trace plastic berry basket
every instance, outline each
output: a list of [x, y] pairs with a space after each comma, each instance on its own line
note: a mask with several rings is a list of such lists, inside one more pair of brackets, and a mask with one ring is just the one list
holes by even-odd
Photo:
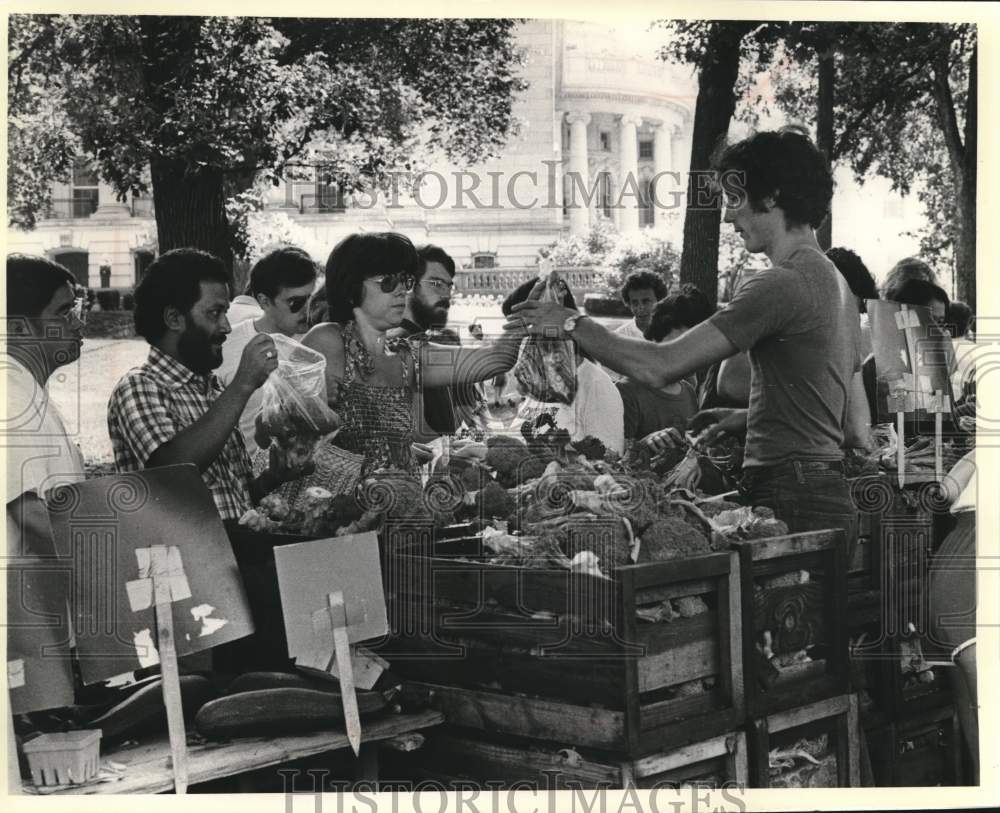
[[90, 780], [97, 776], [99, 769], [100, 743], [102, 733], [99, 729], [54, 733], [46, 733], [25, 743], [22, 748], [28, 760], [34, 784], [40, 786], [79, 784]]

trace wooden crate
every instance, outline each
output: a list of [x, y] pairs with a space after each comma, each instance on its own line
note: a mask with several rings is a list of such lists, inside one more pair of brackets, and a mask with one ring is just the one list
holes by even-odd
[[397, 765], [385, 761], [383, 774], [394, 771], [391, 778], [413, 781], [430, 780], [456, 788], [466, 785], [492, 790], [530, 790], [619, 789], [632, 786], [643, 790], [693, 785], [701, 787], [747, 787], [747, 737], [743, 731], [730, 732], [677, 749], [667, 750], [632, 759], [555, 743], [493, 735], [446, 726], [427, 733], [423, 746]]
[[[431, 542], [428, 534], [422, 545], [389, 545], [385, 578], [390, 611], [390, 638], [375, 648], [391, 662], [393, 671], [434, 691], [433, 703], [452, 725], [562, 742], [634, 756], [692, 743], [739, 727], [745, 718], [742, 678], [738, 566], [736, 554], [724, 552], [684, 560], [624, 566], [605, 579], [586, 574], [485, 564], [480, 539]], [[637, 620], [636, 609], [690, 596], [700, 597], [709, 611], [670, 622], [650, 623]], [[700, 687], [705, 678], [715, 682], [707, 692]]]
[[[785, 709], [798, 707], [813, 701], [846, 693], [849, 687], [846, 566], [842, 531], [830, 530], [733, 543], [740, 557], [744, 681], [748, 717], [757, 718]], [[759, 650], [764, 630], [771, 630], [774, 655], [808, 649], [812, 660], [777, 670]], [[771, 585], [777, 579], [786, 578], [800, 571], [806, 571], [811, 575], [808, 583]]]
[[[859, 727], [856, 694], [844, 694], [794, 709], [782, 711], [748, 722], [749, 767], [751, 787], [758, 788], [781, 787], [787, 786], [769, 775], [769, 755], [772, 749], [787, 749], [802, 738], [826, 736], [831, 760], [835, 759], [835, 769], [818, 769], [831, 779], [836, 778], [836, 787], [856, 787], [860, 786]], [[802, 766], [808, 771], [813, 770], [804, 760]], [[833, 786], [818, 783], [817, 787]], [[812, 779], [817, 780], [820, 774], [816, 774]]]
[[931, 682], [921, 682], [903, 674], [901, 659], [901, 636], [884, 634], [884, 627], [880, 620], [869, 619], [863, 624], [852, 627], [851, 636], [856, 642], [864, 634], [863, 646], [854, 645], [851, 652], [852, 688], [866, 691], [872, 702], [873, 710], [888, 722], [903, 722], [927, 710], [951, 705], [953, 701], [952, 689], [948, 674], [949, 666], [935, 665], [928, 671], [934, 676]]
[[914, 715], [904, 723], [892, 723], [866, 731], [875, 779], [878, 786], [904, 787], [956, 786], [967, 783], [964, 775], [963, 744], [957, 717], [952, 707], [940, 707]]

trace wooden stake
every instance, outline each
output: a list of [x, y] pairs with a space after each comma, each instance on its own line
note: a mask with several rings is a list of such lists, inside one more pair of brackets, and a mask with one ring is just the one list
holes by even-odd
[[[942, 440], [943, 430], [943, 416], [946, 406], [946, 396], [942, 390], [936, 390], [935, 395], [935, 471], [936, 480], [940, 483], [943, 478], [943, 444]], [[948, 407], [950, 412], [950, 403]]]
[[905, 486], [905, 412], [897, 411], [897, 454], [898, 484], [901, 489]]
[[179, 795], [186, 794], [188, 779], [186, 737], [172, 618], [171, 594], [168, 581], [152, 576], [155, 605], [155, 616], [164, 701], [166, 708], [174, 778], [175, 793]]
[[347, 628], [346, 613], [342, 591], [337, 591], [327, 596], [335, 647], [335, 655], [341, 690], [347, 736], [356, 756], [359, 756], [361, 740], [361, 726], [356, 694]]

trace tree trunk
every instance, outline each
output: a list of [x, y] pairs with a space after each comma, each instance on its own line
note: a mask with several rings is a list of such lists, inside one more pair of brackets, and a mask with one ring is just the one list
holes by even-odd
[[736, 102], [734, 88], [739, 69], [741, 40], [754, 26], [744, 22], [713, 22], [699, 74], [699, 86], [695, 111], [681, 262], [681, 282], [695, 284], [714, 304], [718, 297], [720, 211], [716, 203], [709, 200], [705, 185], [706, 171], [710, 170], [713, 150], [726, 137]]
[[950, 43], [946, 41], [942, 46], [934, 62], [934, 96], [937, 106], [938, 120], [948, 151], [958, 216], [954, 236], [954, 256], [958, 299], [967, 303], [975, 313], [976, 306], [976, 170], [977, 144], [975, 135], [977, 123], [978, 59], [978, 44], [974, 47], [969, 69], [970, 72], [964, 136], [960, 132], [949, 81], [949, 55]]
[[159, 251], [163, 252], [174, 248], [189, 247], [201, 249], [220, 257], [231, 273], [233, 256], [228, 223], [225, 214], [225, 189], [222, 174], [217, 169], [185, 174], [184, 164], [161, 158], [151, 160], [151, 172]]
[[[828, 48], [819, 53], [818, 88], [818, 103], [816, 133], [817, 148], [826, 156], [828, 166], [832, 170], [832, 162], [834, 143], [834, 90], [835, 82], [834, 49]], [[832, 206], [831, 211], [817, 230], [816, 234], [820, 247], [825, 251], [832, 246]]]

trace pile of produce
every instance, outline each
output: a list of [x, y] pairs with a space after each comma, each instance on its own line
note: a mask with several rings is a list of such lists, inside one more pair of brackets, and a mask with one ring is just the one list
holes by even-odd
[[773, 788], [821, 788], [838, 786], [836, 754], [831, 750], [829, 738], [826, 734], [810, 738], [802, 738], [787, 748], [774, 748], [769, 753], [769, 785]]
[[[678, 454], [673, 468], [659, 473], [663, 460], [634, 447], [624, 458], [608, 450], [600, 440], [590, 437], [575, 442], [545, 413], [522, 426], [519, 435], [491, 435], [484, 443], [468, 440], [454, 442], [449, 464], [425, 483], [411, 474], [390, 468], [374, 473], [350, 495], [334, 495], [322, 488], [307, 488], [304, 502], [292, 509], [278, 495], [271, 495], [243, 516], [240, 522], [254, 530], [316, 536], [332, 536], [377, 529], [388, 519], [408, 520], [441, 528], [457, 522], [468, 523], [482, 533], [491, 563], [540, 568], [560, 567], [604, 576], [624, 564], [681, 559], [726, 549], [732, 541], [785, 534], [788, 528], [767, 509], [743, 507], [722, 499], [708, 498], [694, 490], [685, 469], [709, 453], [688, 447]], [[710, 453], [728, 456], [728, 446]]]

